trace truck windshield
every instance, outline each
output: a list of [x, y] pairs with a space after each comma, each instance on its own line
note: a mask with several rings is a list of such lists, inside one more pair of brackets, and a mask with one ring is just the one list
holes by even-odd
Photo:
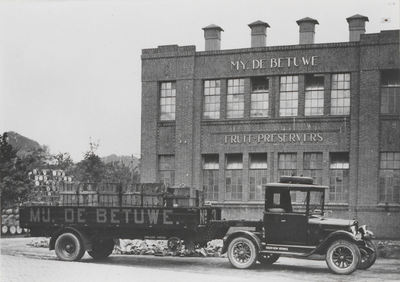
[[[307, 196], [307, 191], [292, 191], [290, 192], [292, 201], [293, 212], [298, 213], [306, 213], [308, 199]], [[322, 214], [323, 210], [323, 191], [309, 191], [310, 198], [309, 203], [309, 214]]]

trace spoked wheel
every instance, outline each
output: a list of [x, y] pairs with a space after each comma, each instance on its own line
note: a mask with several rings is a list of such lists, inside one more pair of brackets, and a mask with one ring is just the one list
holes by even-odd
[[170, 238], [169, 238], [167, 243], [168, 249], [168, 251], [172, 252], [176, 252], [181, 250], [182, 246], [182, 240], [176, 237], [172, 237]]
[[280, 255], [281, 254], [277, 254], [269, 253], [267, 254], [259, 254], [258, 259], [259, 262], [264, 265], [269, 265], [274, 263], [279, 259]]
[[350, 274], [356, 270], [358, 266], [361, 259], [361, 255], [359, 250], [357, 246], [353, 243], [346, 240], [337, 240], [331, 244], [331, 245], [328, 249], [326, 256], [326, 261], [329, 268], [334, 272], [338, 274], [343, 274], [345, 275]]
[[93, 241], [92, 246], [92, 251], [88, 251], [88, 254], [94, 259], [101, 260], [99, 259], [104, 259], [111, 255], [114, 249], [114, 240], [112, 239], [97, 239]]
[[65, 261], [78, 261], [83, 257], [84, 253], [83, 245], [82, 244], [80, 240], [75, 234], [71, 233], [64, 233], [57, 238], [55, 245], [55, 251], [58, 258]]
[[368, 248], [360, 248], [361, 257], [361, 261], [359, 267], [358, 265], [358, 269], [364, 270], [369, 268], [375, 263], [377, 255], [376, 252], [377, 252], [375, 247], [371, 241], [369, 240], [365, 240], [365, 243]]
[[234, 267], [242, 269], [249, 268], [253, 266], [256, 263], [258, 255], [256, 247], [254, 243], [250, 239], [243, 237], [238, 237], [233, 240], [229, 245], [228, 250], [228, 258], [230, 262]]

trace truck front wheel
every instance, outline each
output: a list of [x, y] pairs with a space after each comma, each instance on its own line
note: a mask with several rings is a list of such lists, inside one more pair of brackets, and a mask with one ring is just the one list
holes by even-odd
[[326, 256], [326, 262], [329, 268], [334, 272], [338, 274], [342, 274], [347, 275], [353, 273], [357, 268], [361, 259], [361, 255], [359, 250], [357, 246], [353, 243], [349, 241], [345, 240], [337, 240], [332, 243], [328, 249]]
[[365, 245], [370, 248], [360, 248], [361, 257], [361, 261], [359, 266], [358, 269], [364, 270], [369, 268], [375, 263], [377, 255], [377, 251], [375, 247], [371, 241], [369, 240], [365, 240]]
[[111, 255], [114, 249], [114, 240], [112, 239], [97, 239], [93, 241], [92, 246], [92, 251], [88, 251], [88, 253], [92, 258], [97, 260], [104, 259]]
[[233, 266], [237, 268], [244, 269], [252, 267], [256, 263], [258, 255], [256, 247], [254, 243], [249, 239], [245, 237], [239, 237], [234, 239], [233, 239], [228, 248], [228, 258], [230, 262]]
[[55, 252], [57, 256], [60, 260], [67, 261], [78, 261], [83, 257], [84, 253], [84, 249], [80, 240], [75, 234], [71, 233], [62, 233], [57, 239], [55, 245]]

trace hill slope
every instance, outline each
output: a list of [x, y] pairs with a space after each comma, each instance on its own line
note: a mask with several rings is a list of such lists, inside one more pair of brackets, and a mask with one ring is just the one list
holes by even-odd
[[7, 133], [8, 139], [8, 143], [10, 144], [15, 148], [20, 148], [17, 154], [19, 156], [27, 154], [30, 151], [41, 148], [42, 147], [38, 142], [21, 135], [15, 132], [11, 131]]

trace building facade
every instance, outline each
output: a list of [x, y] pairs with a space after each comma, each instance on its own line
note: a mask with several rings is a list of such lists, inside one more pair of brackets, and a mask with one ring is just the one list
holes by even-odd
[[251, 31], [251, 48], [220, 50], [222, 28], [212, 25], [204, 28], [206, 51], [197, 52], [196, 47], [171, 45], [142, 50], [142, 89], [141, 182], [158, 182], [194, 187], [204, 191], [206, 201], [223, 209], [223, 217], [227, 219], [262, 219], [264, 183], [278, 181], [280, 175], [300, 175], [313, 177], [316, 183], [329, 186], [326, 198], [328, 217], [356, 218], [365, 223], [381, 238], [400, 238], [400, 118], [399, 30], [385, 31], [374, 34], [365, 33], [366, 16], [356, 15], [347, 19], [349, 26], [349, 42], [314, 44], [316, 20], [307, 18], [297, 21], [300, 31], [298, 45], [284, 46], [266, 46], [267, 23], [258, 21], [248, 25]]

